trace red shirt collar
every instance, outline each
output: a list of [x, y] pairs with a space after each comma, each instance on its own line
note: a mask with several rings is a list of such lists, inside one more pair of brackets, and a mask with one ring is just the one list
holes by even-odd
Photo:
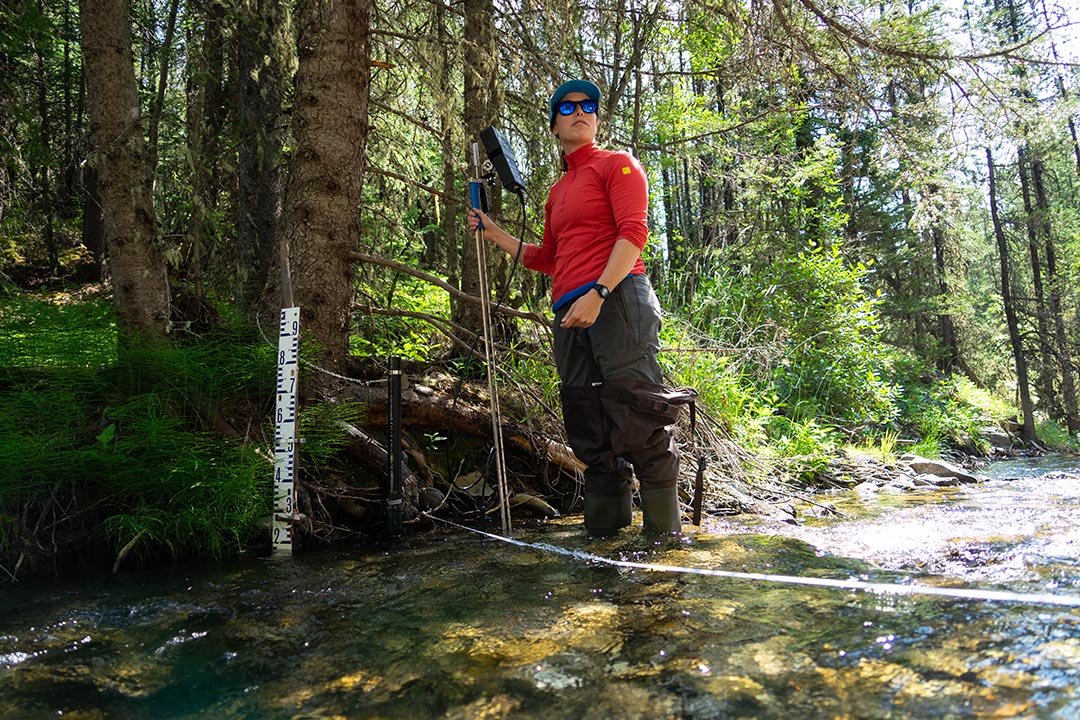
[[566, 163], [568, 168], [583, 163], [600, 151], [594, 140], [565, 156]]

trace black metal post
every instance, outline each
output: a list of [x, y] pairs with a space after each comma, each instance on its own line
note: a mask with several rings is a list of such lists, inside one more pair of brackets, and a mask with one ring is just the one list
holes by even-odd
[[402, 376], [400, 358], [392, 355], [389, 360], [388, 405], [388, 453], [387, 516], [388, 534], [392, 537], [400, 537], [402, 533], [402, 476], [403, 472], [401, 435], [402, 431], [401, 410]]

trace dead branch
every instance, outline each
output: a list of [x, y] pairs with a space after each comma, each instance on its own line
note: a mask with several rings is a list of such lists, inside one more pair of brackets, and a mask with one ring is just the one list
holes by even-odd
[[[435, 276], [423, 272], [404, 264], [392, 260], [354, 251], [348, 251], [345, 256], [356, 261], [389, 268], [418, 278], [447, 291], [451, 296], [463, 301], [478, 305], [483, 301], [479, 297], [466, 293]], [[508, 306], [487, 301], [492, 311], [527, 320], [547, 328], [549, 324], [548, 320], [534, 313], [517, 310]]]
[[[378, 473], [385, 472], [389, 461], [389, 452], [377, 441], [358, 427], [347, 422], [341, 421], [337, 424], [353, 439], [353, 443], [348, 447], [349, 451], [363, 462], [373, 471]], [[420, 479], [402, 462], [402, 487], [403, 501], [402, 516], [407, 519], [414, 517], [419, 513], [418, 503]]]
[[419, 182], [407, 176], [389, 170], [368, 166], [365, 171], [371, 174], [383, 176], [398, 180], [412, 186], [419, 188], [432, 195], [440, 197], [444, 196], [443, 192], [432, 187]]
[[[396, 317], [407, 317], [422, 320], [430, 324], [442, 333], [459, 348], [467, 351], [476, 349], [475, 339], [476, 333], [450, 320], [426, 313], [385, 308], [367, 305], [354, 305], [354, 310], [374, 314]], [[501, 352], [511, 354], [536, 362], [550, 364], [550, 359], [542, 358], [512, 347], [499, 343], [494, 343], [493, 347]], [[473, 339], [473, 345], [448, 330], [443, 326], [448, 326]]]

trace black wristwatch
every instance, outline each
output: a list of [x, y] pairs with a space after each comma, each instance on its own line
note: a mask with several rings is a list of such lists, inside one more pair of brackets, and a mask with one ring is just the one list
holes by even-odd
[[598, 283], [595, 283], [592, 289], [596, 291], [599, 296], [604, 300], [606, 300], [610, 294], [610, 289], [603, 285]]

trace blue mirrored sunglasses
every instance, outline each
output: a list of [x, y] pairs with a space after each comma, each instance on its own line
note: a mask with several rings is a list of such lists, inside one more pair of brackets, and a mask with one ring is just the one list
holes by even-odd
[[560, 115], [567, 116], [571, 115], [575, 112], [576, 108], [580, 107], [581, 111], [586, 114], [596, 114], [598, 107], [597, 101], [587, 99], [579, 101], [571, 101], [565, 100], [560, 103], [557, 108]]

